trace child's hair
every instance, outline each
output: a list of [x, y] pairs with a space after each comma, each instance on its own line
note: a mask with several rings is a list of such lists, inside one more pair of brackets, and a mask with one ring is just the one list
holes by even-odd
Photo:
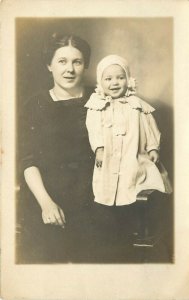
[[135, 79], [130, 76], [130, 72], [129, 67], [127, 62], [123, 57], [116, 55], [109, 55], [105, 57], [98, 63], [97, 68], [97, 92], [102, 93], [103, 91], [101, 85], [101, 81], [103, 73], [106, 68], [111, 65], [118, 65], [122, 67], [125, 72], [127, 81], [128, 88], [127, 89], [127, 94], [135, 94], [136, 90], [136, 84]]
[[73, 47], [79, 50], [83, 55], [85, 68], [88, 68], [90, 59], [91, 50], [89, 44], [84, 40], [77, 36], [73, 35], [66, 35], [62, 34], [54, 33], [49, 39], [46, 43], [43, 50], [43, 55], [44, 61], [46, 65], [50, 65], [54, 55], [57, 49], [71, 45]]

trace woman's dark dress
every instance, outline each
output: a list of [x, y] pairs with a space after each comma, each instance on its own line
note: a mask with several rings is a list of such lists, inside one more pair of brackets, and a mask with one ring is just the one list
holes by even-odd
[[[89, 145], [87, 130], [85, 125], [86, 113], [84, 106], [92, 91], [91, 89], [86, 89], [84, 96], [80, 98], [61, 101], [53, 101], [48, 91], [30, 99], [25, 105], [23, 112], [23, 116], [19, 121], [19, 131], [21, 132], [19, 153], [21, 158], [19, 162], [21, 178], [21, 188], [18, 198], [17, 220], [21, 227], [21, 231], [18, 235], [17, 242], [17, 246], [16, 259], [18, 263], [63, 262], [76, 261], [87, 261], [90, 254], [90, 245], [89, 240], [91, 237], [91, 224], [90, 209], [93, 198], [91, 188], [92, 175], [94, 162], [93, 155]], [[41, 209], [36, 200], [24, 181], [23, 173], [25, 169], [34, 165], [39, 168], [45, 187], [52, 199], [63, 209], [66, 219], [66, 224], [65, 229], [52, 225], [45, 225], [42, 220]]]

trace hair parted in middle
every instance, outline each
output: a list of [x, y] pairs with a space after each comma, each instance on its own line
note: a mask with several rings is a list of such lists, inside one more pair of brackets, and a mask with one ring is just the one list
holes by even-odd
[[56, 33], [55, 31], [50, 37], [46, 43], [43, 50], [43, 55], [44, 61], [46, 65], [50, 65], [54, 55], [57, 49], [71, 45], [73, 47], [77, 49], [82, 53], [84, 60], [84, 65], [86, 69], [87, 69], [89, 65], [90, 59], [91, 50], [89, 44], [84, 40], [76, 35], [64, 34]]

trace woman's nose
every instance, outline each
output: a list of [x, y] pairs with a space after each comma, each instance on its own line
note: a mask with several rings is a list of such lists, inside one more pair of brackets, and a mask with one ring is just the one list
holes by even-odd
[[74, 68], [72, 63], [71, 62], [67, 64], [67, 71], [70, 72], [74, 72]]

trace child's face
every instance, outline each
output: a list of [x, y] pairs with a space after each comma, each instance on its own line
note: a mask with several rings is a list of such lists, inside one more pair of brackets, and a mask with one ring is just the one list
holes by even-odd
[[127, 80], [125, 72], [121, 66], [117, 65], [109, 65], [104, 71], [102, 77], [101, 84], [105, 94], [106, 95], [110, 96], [114, 99], [124, 96], [126, 92], [127, 88]]

